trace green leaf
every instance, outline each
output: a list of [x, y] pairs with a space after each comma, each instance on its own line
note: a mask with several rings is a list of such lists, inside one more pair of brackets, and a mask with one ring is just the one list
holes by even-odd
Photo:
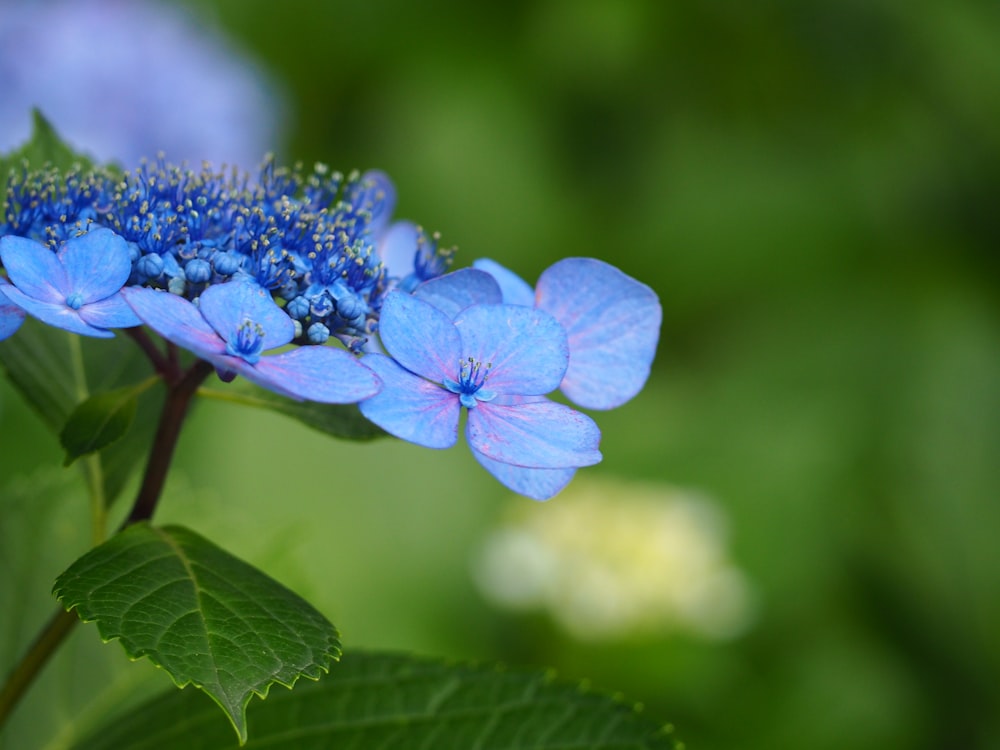
[[246, 707], [253, 694], [265, 698], [272, 683], [291, 687], [301, 675], [316, 680], [340, 654], [337, 629], [305, 601], [269, 577], [185, 528], [171, 526], [159, 528], [137, 523], [83, 556], [56, 580], [54, 591], [67, 609], [76, 609], [83, 622], [95, 621], [103, 640], [119, 639], [131, 658], [147, 657], [168, 672], [179, 687], [192, 684], [208, 693], [225, 712], [243, 744], [247, 738]]
[[[676, 747], [668, 729], [643, 716], [639, 709], [614, 698], [554, 679], [551, 675], [486, 666], [450, 664], [442, 661], [394, 654], [354, 653], [346, 655], [336, 669], [316, 683], [304, 684], [291, 693], [276, 693], [253, 709], [250, 719], [252, 734], [250, 747], [267, 747], [273, 750], [316, 750], [338, 748], [393, 750], [428, 748], [442, 750], [670, 750]], [[156, 750], [182, 747], [186, 750], [221, 750], [234, 746], [229, 730], [201, 696], [172, 691], [110, 724], [76, 746], [73, 750]]]
[[386, 436], [385, 432], [364, 417], [356, 404], [340, 405], [305, 401], [299, 402], [244, 382], [222, 390], [203, 388], [199, 390], [199, 395], [215, 399], [274, 411], [297, 420], [319, 431], [341, 439], [364, 441]]
[[30, 140], [19, 148], [0, 157], [0, 179], [5, 180], [11, 168], [20, 168], [21, 164], [26, 161], [32, 169], [38, 169], [46, 165], [61, 170], [66, 170], [77, 165], [83, 168], [92, 167], [92, 162], [88, 157], [76, 152], [63, 141], [49, 122], [38, 109], [32, 109], [33, 131]]
[[134, 419], [138, 403], [138, 394], [142, 389], [136, 385], [94, 395], [79, 404], [70, 415], [60, 434], [60, 442], [66, 453], [64, 466], [68, 466], [81, 456], [95, 452], [109, 445], [126, 434]]
[[[149, 377], [152, 368], [142, 353], [128, 337], [119, 335], [112, 339], [94, 339], [83, 337], [49, 326], [29, 317], [16, 334], [0, 343], [0, 367], [25, 400], [56, 435], [60, 433], [83, 396], [90, 390], [104, 391], [134, 384]], [[100, 451], [105, 502], [109, 505], [116, 498], [150, 446], [163, 394], [144, 394], [138, 405], [138, 415], [133, 424], [131, 440], [117, 440]], [[76, 368], [66, 365], [77, 357], [76, 346], [82, 351], [84, 382], [78, 382]]]
[[58, 432], [62, 428], [77, 402], [77, 387], [72, 370], [66, 363], [72, 360], [71, 341], [72, 334], [46, 325], [29, 317], [15, 335], [0, 343], [0, 362], [8, 378], [51, 430]]

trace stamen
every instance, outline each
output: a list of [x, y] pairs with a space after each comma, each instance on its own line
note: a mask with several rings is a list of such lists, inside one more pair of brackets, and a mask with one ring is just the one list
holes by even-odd
[[493, 363], [482, 363], [470, 356], [467, 360], [459, 361], [459, 377], [457, 381], [446, 378], [443, 383], [444, 387], [455, 394], [459, 395], [461, 403], [467, 408], [473, 408], [481, 401], [490, 401], [496, 398], [497, 392], [483, 388], [488, 378]]
[[238, 329], [235, 338], [227, 342], [226, 353], [243, 359], [251, 364], [256, 364], [259, 360], [263, 347], [264, 329], [259, 324], [253, 323], [250, 319], [245, 319]]

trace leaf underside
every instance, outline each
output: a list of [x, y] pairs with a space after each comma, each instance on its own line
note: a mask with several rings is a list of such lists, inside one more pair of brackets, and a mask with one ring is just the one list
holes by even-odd
[[290, 688], [301, 675], [316, 680], [340, 654], [337, 630], [317, 610], [285, 587], [191, 531], [174, 525], [160, 528], [137, 523], [83, 556], [58, 578], [53, 591], [67, 609], [75, 608], [83, 622], [95, 622], [104, 641], [119, 639], [131, 659], [146, 657], [169, 673], [180, 688], [191, 683], [208, 694], [226, 713], [242, 744], [247, 739], [246, 708], [253, 694], [265, 697], [274, 682]]
[[[613, 698], [534, 672], [504, 670], [489, 666], [461, 665], [397, 654], [351, 653], [331, 673], [315, 683], [304, 683], [291, 692], [279, 691], [251, 709], [249, 748], [264, 747], [274, 750], [411, 750], [415, 748], [449, 750], [670, 750], [676, 747], [669, 730], [649, 720], [631, 706]], [[181, 746], [187, 750], [218, 750], [235, 747], [231, 733], [205, 699], [195, 693], [172, 691], [114, 722], [75, 746], [75, 750], [108, 750], [125, 747], [135, 750], [164, 750]]]

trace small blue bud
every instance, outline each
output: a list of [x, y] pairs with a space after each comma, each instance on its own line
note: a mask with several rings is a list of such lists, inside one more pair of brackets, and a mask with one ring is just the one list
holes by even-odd
[[347, 322], [350, 326], [359, 331], [364, 331], [366, 326], [367, 319], [366, 317], [366, 313], [363, 309], [359, 314], [347, 320]]
[[307, 331], [307, 337], [311, 344], [324, 344], [330, 338], [330, 331], [324, 324], [316, 322], [310, 325]]
[[299, 287], [294, 281], [281, 286], [275, 290], [275, 296], [287, 300], [291, 299], [297, 296]]
[[212, 258], [212, 264], [217, 273], [224, 276], [230, 276], [236, 273], [240, 267], [240, 260], [241, 256], [237, 253], [232, 251], [226, 252], [216, 252]]
[[290, 317], [296, 320], [300, 320], [308, 316], [310, 312], [310, 305], [308, 300], [302, 296], [298, 296], [289, 301], [285, 308], [285, 310]]
[[158, 278], [162, 274], [164, 269], [164, 265], [162, 257], [155, 253], [151, 253], [143, 256], [138, 262], [136, 269], [143, 276], [150, 279]]
[[198, 284], [205, 283], [211, 279], [212, 273], [211, 265], [206, 261], [199, 258], [194, 258], [187, 263], [184, 268], [185, 275], [190, 282]]
[[361, 314], [363, 315], [365, 304], [355, 294], [347, 293], [338, 297], [336, 304], [337, 311], [339, 315], [348, 320], [356, 319]]

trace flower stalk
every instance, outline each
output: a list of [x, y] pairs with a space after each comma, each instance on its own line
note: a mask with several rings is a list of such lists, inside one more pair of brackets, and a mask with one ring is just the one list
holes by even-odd
[[0, 728], [11, 713], [48, 660], [79, 620], [75, 614], [59, 608], [38, 635], [22, 659], [12, 671], [0, 691]]
[[160, 498], [179, 435], [192, 397], [202, 383], [213, 370], [211, 364], [198, 359], [176, 382], [168, 385], [168, 390], [141, 485], [128, 517], [124, 520], [120, 528], [142, 521], [151, 519]]

